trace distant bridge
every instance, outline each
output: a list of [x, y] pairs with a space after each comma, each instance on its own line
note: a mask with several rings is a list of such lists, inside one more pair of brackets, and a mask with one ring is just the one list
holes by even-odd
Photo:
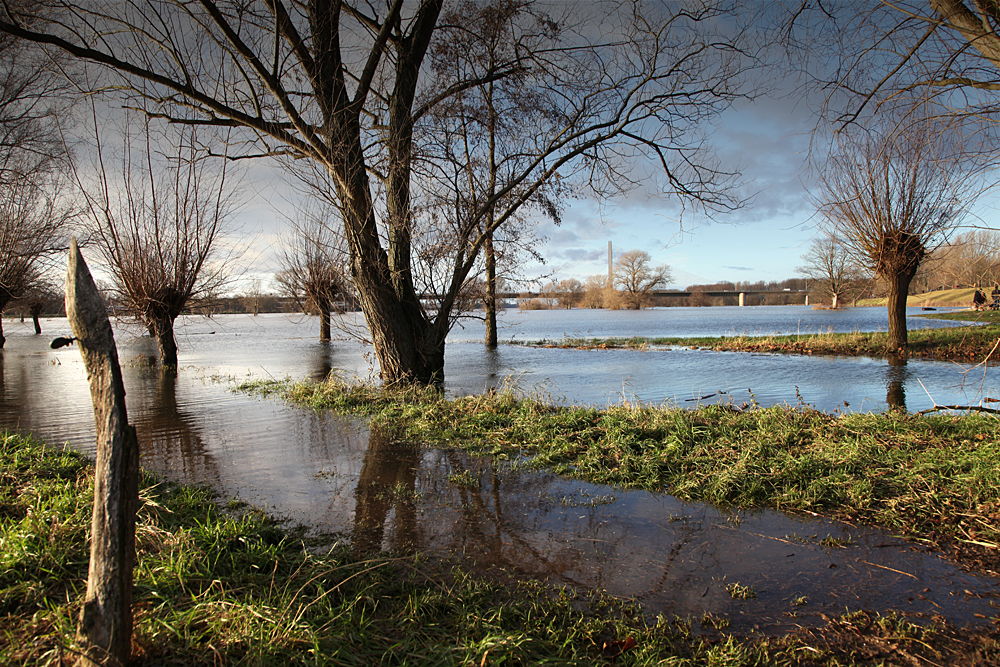
[[[745, 305], [747, 297], [775, 294], [794, 295], [802, 295], [804, 304], [808, 305], [808, 290], [789, 290], [717, 290], [695, 291], [655, 290], [647, 293], [652, 296], [672, 298], [689, 297], [696, 293], [712, 297], [738, 297], [739, 305]], [[497, 299], [506, 299], [557, 298], [571, 294], [564, 292], [498, 292]]]

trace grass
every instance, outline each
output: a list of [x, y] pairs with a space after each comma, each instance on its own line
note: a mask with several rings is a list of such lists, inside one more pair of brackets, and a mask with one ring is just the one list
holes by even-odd
[[[581, 349], [624, 349], [647, 350], [652, 346], [760, 353], [885, 357], [895, 353], [889, 341], [887, 332], [853, 332], [849, 333], [830, 333], [754, 336], [749, 335], [690, 338], [624, 338], [566, 339], [558, 342], [541, 341], [518, 343], [523, 345]], [[983, 326], [930, 329], [913, 329], [908, 332], [907, 356], [970, 363], [978, 363], [989, 358], [996, 359], [1000, 353], [994, 350], [1000, 340], [1000, 311], [927, 315], [941, 319], [954, 319], [989, 323]]]
[[630, 405], [607, 407], [555, 406], [506, 392], [451, 399], [432, 389], [387, 390], [361, 385], [347, 385], [334, 380], [321, 383], [257, 382], [242, 386], [242, 390], [276, 394], [301, 405], [367, 416], [373, 426], [398, 438], [505, 459], [602, 484], [667, 492], [684, 500], [704, 501], [723, 506], [820, 513], [835, 518], [881, 526], [911, 538], [945, 545], [966, 559], [986, 558], [996, 568], [1000, 560], [1000, 420], [988, 415], [917, 415], [901, 413], [831, 415], [807, 408], [706, 406], [694, 410]]
[[[133, 659], [163, 665], [414, 665], [545, 664], [590, 665], [600, 658], [603, 645], [630, 635], [640, 643], [626, 664], [707, 664], [706, 654], [720, 651], [693, 637], [685, 624], [661, 618], [646, 622], [635, 605], [530, 582], [492, 582], [463, 573], [460, 568], [424, 562], [417, 556], [363, 558], [342, 550], [313, 554], [296, 534], [283, 531], [268, 517], [238, 502], [223, 510], [208, 490], [159, 483], [148, 475], [143, 480], [137, 530], [138, 565], [135, 574]], [[76, 651], [74, 632], [86, 583], [87, 539], [92, 499], [92, 470], [84, 459], [68, 451], [48, 449], [28, 438], [5, 433], [0, 444], [3, 475], [0, 511], [0, 665], [69, 665]], [[736, 646], [720, 652], [735, 666], [757, 649]]]
[[[856, 612], [833, 621], [824, 632], [808, 631], [771, 639], [733, 637], [720, 632], [728, 626], [723, 618], [709, 624], [720, 631], [710, 637], [694, 636], [688, 619], [644, 618], [637, 604], [532, 582], [494, 581], [468, 575], [460, 567], [407, 555], [367, 557], [339, 549], [315, 553], [296, 531], [283, 531], [270, 518], [239, 501], [220, 504], [208, 490], [160, 483], [147, 474], [141, 484], [137, 534], [138, 564], [135, 573], [133, 660], [134, 664], [180, 665], [596, 665], [704, 666], [894, 664], [881, 658], [874, 662], [859, 660], [857, 655], [886, 656], [886, 650], [954, 662], [964, 656], [989, 661], [1000, 658], [997, 633], [984, 628], [959, 630], [943, 625], [919, 627], [897, 618]], [[93, 479], [88, 462], [72, 452], [47, 448], [29, 438], [4, 433], [0, 442], [0, 665], [65, 665], [73, 663], [77, 650], [74, 633], [85, 584]]]

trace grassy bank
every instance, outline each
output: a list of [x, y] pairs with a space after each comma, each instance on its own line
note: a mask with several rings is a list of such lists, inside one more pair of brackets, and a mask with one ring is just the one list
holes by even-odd
[[388, 391], [332, 381], [323, 383], [258, 383], [244, 386], [244, 390], [273, 392], [302, 405], [368, 416], [373, 425], [400, 438], [509, 459], [530, 457], [530, 465], [601, 483], [668, 492], [680, 498], [746, 508], [769, 507], [783, 510], [805, 511], [884, 527], [915, 540], [936, 544], [965, 561], [986, 569], [1000, 570], [1000, 420], [990, 416], [920, 416], [903, 413], [830, 415], [810, 409], [709, 406], [692, 410], [639, 406], [595, 407], [559, 407], [502, 393], [448, 400], [433, 390]]
[[[148, 476], [143, 480], [137, 533], [138, 565], [135, 575], [135, 634], [133, 654], [138, 664], [183, 665], [367, 665], [592, 664], [603, 655], [604, 645], [631, 636], [639, 643], [623, 664], [707, 664], [711, 655], [725, 658], [725, 664], [748, 664], [761, 649], [735, 643], [711, 646], [693, 638], [688, 625], [665, 620], [647, 625], [635, 607], [596, 596], [588, 601], [570, 592], [526, 582], [493, 583], [410, 557], [362, 559], [343, 551], [313, 555], [296, 536], [283, 532], [263, 514], [234, 504], [221, 510], [208, 491], [160, 484]], [[86, 584], [87, 540], [92, 499], [92, 472], [87, 462], [71, 452], [47, 449], [29, 439], [5, 434], [0, 445], [3, 474], [0, 501], [0, 610], [0, 665], [70, 664], [74, 655], [74, 630]]]
[[[651, 347], [678, 347], [740, 352], [885, 357], [892, 353], [887, 332], [852, 332], [801, 335], [735, 336], [692, 338], [572, 338], [555, 341], [542, 340], [517, 343], [522, 345], [579, 349], [624, 349], [647, 350]], [[908, 357], [978, 363], [989, 357], [994, 360], [1000, 358], [1000, 350], [994, 350], [1000, 340], [1000, 313], [996, 312], [937, 314], [937, 319], [953, 319], [988, 323], [982, 326], [929, 329], [913, 329], [908, 332]]]
[[[410, 556], [362, 558], [340, 550], [313, 555], [295, 534], [282, 531], [267, 516], [235, 502], [221, 508], [206, 490], [160, 484], [147, 475], [142, 482], [137, 534], [138, 564], [135, 574], [133, 665], [638, 665], [687, 666], [910, 664], [916, 656], [954, 665], [988, 664], [1000, 659], [1000, 634], [988, 628], [917, 627], [897, 618], [857, 612], [847, 614], [823, 628], [770, 639], [741, 639], [717, 633], [711, 639], [695, 636], [698, 619], [644, 620], [636, 605], [527, 582], [492, 582]], [[93, 476], [87, 462], [71, 452], [49, 449], [21, 436], [2, 435], [0, 449], [0, 665], [72, 665], [75, 627], [85, 584]]]

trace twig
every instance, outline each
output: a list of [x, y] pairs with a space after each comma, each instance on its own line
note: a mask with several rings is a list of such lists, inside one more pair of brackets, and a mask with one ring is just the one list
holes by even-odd
[[1000, 414], [1000, 410], [988, 408], [981, 406], [944, 405], [936, 405], [933, 407], [917, 412], [916, 414], [921, 415], [944, 410], [959, 410], [980, 412], [992, 414]]

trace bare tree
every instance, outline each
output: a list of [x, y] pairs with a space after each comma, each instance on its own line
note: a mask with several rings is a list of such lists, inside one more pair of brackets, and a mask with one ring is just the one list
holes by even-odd
[[802, 257], [804, 264], [797, 269], [799, 273], [808, 278], [813, 283], [811, 291], [819, 293], [824, 298], [829, 297], [832, 308], [837, 308], [841, 299], [857, 293], [862, 285], [861, 271], [843, 242], [835, 233], [826, 230], [811, 242], [808, 250]]
[[[537, 124], [537, 117], [560, 113], [559, 106], [542, 94], [536, 73], [525, 67], [501, 79], [461, 91], [435, 109], [420, 127], [427, 140], [423, 160], [435, 186], [426, 192], [431, 201], [449, 220], [449, 236], [458, 247], [482, 240], [486, 346], [497, 346], [497, 295], [498, 271], [511, 278], [524, 254], [540, 259], [535, 249], [539, 240], [533, 237], [531, 213], [540, 213], [557, 223], [561, 222], [558, 200], [566, 191], [566, 174], [532, 189], [532, 183], [519, 183], [515, 180], [537, 153], [533, 144], [536, 138], [524, 129]], [[517, 61], [518, 52], [534, 52], [550, 39], [550, 33], [558, 28], [523, 0], [497, 0], [490, 2], [460, 2], [443, 17], [443, 23], [463, 27], [459, 30], [448, 30], [432, 51], [431, 61], [439, 90], [465, 81], [489, 79], [489, 73], [502, 64]], [[521, 198], [525, 203], [500, 226], [496, 225], [496, 215]], [[479, 214], [479, 224], [471, 224]], [[534, 17], [534, 22], [520, 19]]]
[[236, 194], [225, 161], [210, 156], [190, 128], [163, 138], [173, 154], [159, 155], [147, 122], [142, 135], [142, 149], [135, 150], [126, 127], [120, 158], [112, 158], [98, 136], [97, 152], [100, 164], [97, 183], [83, 186], [96, 239], [103, 261], [112, 276], [114, 293], [129, 313], [144, 322], [156, 340], [163, 367], [177, 367], [177, 348], [173, 322], [191, 303], [217, 293], [229, 280], [219, 242], [236, 207]]
[[852, 132], [842, 134], [838, 149], [831, 157], [822, 176], [821, 211], [832, 233], [841, 238], [853, 258], [888, 283], [888, 329], [890, 349], [905, 350], [907, 345], [906, 304], [910, 283], [927, 254], [942, 244], [965, 214], [965, 207], [974, 200], [977, 178], [963, 148], [960, 127], [931, 119], [894, 125], [883, 121], [867, 132], [858, 127]]
[[26, 289], [22, 295], [15, 303], [22, 311], [26, 310], [31, 318], [36, 336], [41, 333], [40, 316], [45, 309], [55, 307], [63, 298], [63, 292], [57, 288], [53, 280], [45, 276], [39, 275]]
[[[45, 53], [39, 48], [5, 35], [0, 38], [0, 313], [14, 300], [23, 297], [52, 269], [51, 260], [68, 249], [69, 233], [73, 218], [73, 211], [63, 203], [65, 186], [64, 170], [68, 156], [57, 125], [67, 111], [63, 102], [64, 85], [46, 68]], [[26, 7], [29, 3], [15, 0], [13, 6]], [[0, 325], [0, 348], [6, 343]]]
[[672, 279], [668, 265], [652, 265], [652, 257], [645, 251], [636, 249], [624, 252], [614, 263], [614, 282], [616, 286], [620, 287], [622, 303], [625, 308], [639, 310], [648, 304], [651, 292], [668, 284]]
[[[25, 295], [44, 275], [55, 253], [65, 250], [68, 245], [69, 230], [74, 220], [73, 211], [60, 203], [61, 188], [57, 174], [26, 170], [18, 176], [13, 169], [8, 169], [0, 186], [0, 311], [6, 308], [10, 302]], [[6, 342], [0, 327], [0, 348]]]
[[[622, 187], [651, 183], [648, 170], [632, 177], [630, 166], [652, 162], [660, 171], [651, 186], [691, 204], [723, 209], [738, 206], [731, 175], [713, 160], [698, 126], [745, 93], [752, 45], [750, 31], [736, 24], [724, 4], [708, 1], [681, 6], [624, 2], [585, 5], [601, 15], [590, 15], [578, 4], [564, 20], [540, 19], [554, 28], [536, 50], [517, 47], [510, 58], [437, 91], [424, 60], [437, 41], [466, 28], [443, 21], [443, 0], [395, 0], [380, 7], [318, 0], [307, 3], [272, 0], [258, 4], [235, 0], [141, 0], [115, 3], [51, 0], [44, 17], [32, 8], [7, 7], [0, 21], [0, 30], [59, 49], [118, 72], [115, 90], [140, 99], [151, 114], [174, 122], [245, 128], [258, 153], [309, 162], [328, 174], [341, 212], [351, 259], [351, 277], [369, 328], [385, 383], [442, 380], [444, 347], [454, 308], [478, 263], [488, 232], [495, 232], [538, 192], [566, 171], [585, 170], [589, 185]], [[425, 309], [414, 278], [413, 225], [415, 127], [435, 108], [462, 93], [527, 71], [532, 71], [540, 95], [557, 102], [561, 112], [539, 117], [522, 131], [535, 138], [530, 155], [502, 187], [465, 215], [466, 223], [483, 232], [455, 249], [446, 290], [435, 311]], [[514, 21], [538, 24], [537, 14], [521, 14]]]
[[303, 310], [316, 314], [320, 317], [320, 340], [327, 341], [331, 339], [331, 314], [336, 308], [337, 300], [344, 300], [347, 291], [346, 266], [338, 237], [330, 226], [330, 221], [314, 215], [307, 215], [293, 223], [293, 235], [282, 251], [280, 262], [283, 269], [275, 275], [275, 280], [284, 294], [293, 298]]
[[584, 285], [578, 279], [570, 278], [559, 282], [557, 288], [559, 295], [558, 299], [560, 307], [570, 309], [578, 305], [581, 301], [584, 291]]
[[976, 229], [957, 235], [939, 248], [933, 255], [933, 266], [928, 277], [929, 282], [935, 286], [977, 285], [994, 285], [1000, 283], [1000, 233], [993, 230], [980, 230]]

